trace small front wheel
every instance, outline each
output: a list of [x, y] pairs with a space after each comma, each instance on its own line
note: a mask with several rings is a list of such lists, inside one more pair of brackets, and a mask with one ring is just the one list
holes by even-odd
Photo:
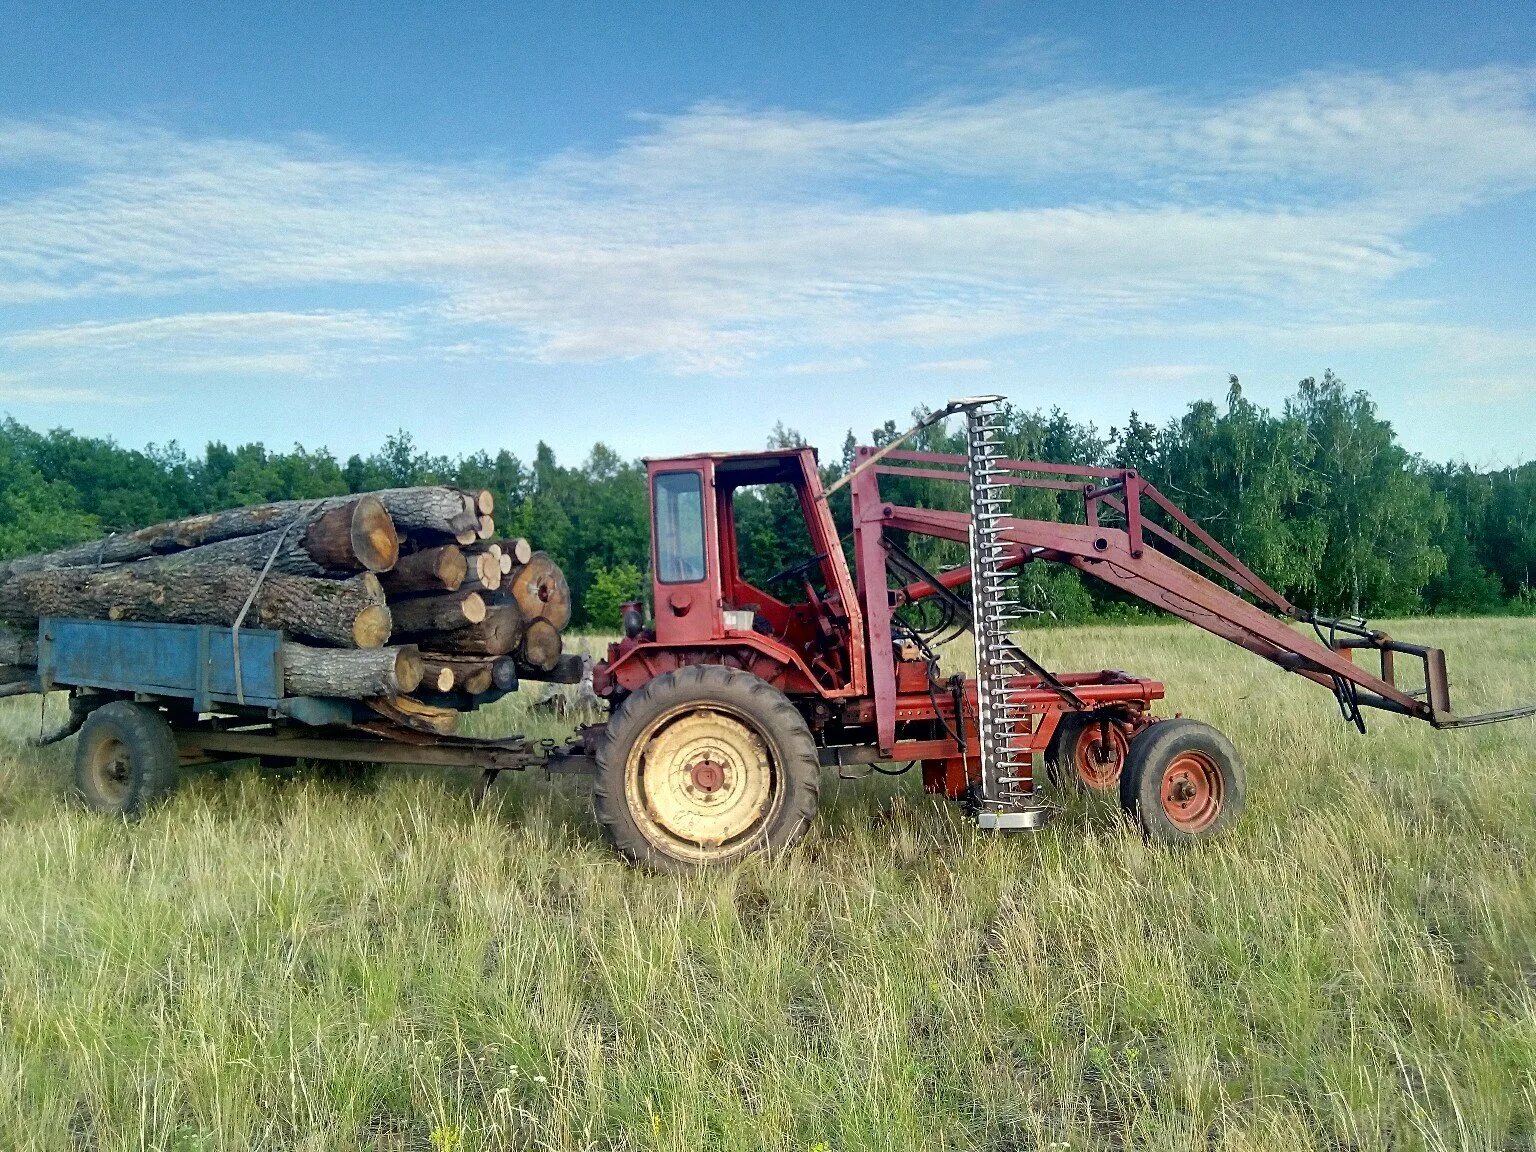
[[1191, 719], [1179, 718], [1154, 723], [1131, 742], [1129, 759], [1120, 781], [1120, 804], [1136, 820], [1148, 838], [1177, 844], [1213, 837], [1236, 821], [1245, 807], [1245, 777], [1234, 746], [1226, 736], [1209, 725]]
[[170, 725], [158, 711], [132, 702], [119, 700], [95, 709], [85, 721], [79, 733], [75, 756], [76, 790], [86, 806], [95, 811], [136, 820], [173, 791], [177, 783], [178, 751]]

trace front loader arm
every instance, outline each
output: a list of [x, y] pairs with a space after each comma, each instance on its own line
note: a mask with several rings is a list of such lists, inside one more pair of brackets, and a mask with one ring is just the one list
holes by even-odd
[[[1438, 728], [1466, 727], [1536, 714], [1536, 705], [1462, 718], [1452, 712], [1444, 654], [1440, 649], [1402, 643], [1363, 626], [1304, 614], [1261, 580], [1133, 470], [1099, 469], [1010, 460], [1001, 462], [1010, 478], [1000, 482], [1081, 492], [1085, 499], [1087, 524], [1003, 517], [1000, 526], [1006, 554], [999, 559], [1008, 568], [1038, 560], [1063, 563], [1332, 690], [1346, 717], [1363, 729], [1360, 708], [1376, 708], [1423, 720]], [[966, 543], [970, 538], [970, 516], [964, 513], [885, 504], [882, 527]], [[964, 478], [965, 457], [897, 452], [881, 473], [921, 478]], [[1193, 558], [1260, 603], [1251, 602], [1148, 543], [1149, 535]], [[1397, 686], [1396, 674], [1399, 655], [1422, 664], [1424, 689], [1417, 693]], [[936, 580], [954, 590], [970, 581], [969, 566], [941, 572]], [[897, 602], [921, 599], [935, 591], [924, 581], [896, 591]], [[1379, 653], [1379, 672], [1356, 665], [1352, 654], [1364, 648]], [[1173, 531], [1147, 518], [1141, 508], [1144, 497], [1153, 505], [1147, 511], [1165, 514]], [[1103, 511], [1121, 521], [1123, 526], [1098, 523]], [[1315, 637], [1298, 630], [1292, 622], [1312, 624]]]

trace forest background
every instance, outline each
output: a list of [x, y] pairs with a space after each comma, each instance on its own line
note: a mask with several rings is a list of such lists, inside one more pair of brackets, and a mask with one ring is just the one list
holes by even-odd
[[[1329, 374], [1302, 380], [1278, 412], [1253, 404], [1233, 376], [1225, 402], [1194, 401], [1179, 418], [1157, 427], [1133, 414], [1105, 432], [1055, 411], [1008, 408], [1008, 454], [1015, 458], [1136, 467], [1277, 589], [1303, 608], [1356, 615], [1536, 613], [1536, 461], [1496, 468], [1429, 460], [1405, 450], [1368, 395]], [[378, 451], [341, 460], [327, 450], [213, 442], [193, 456], [175, 441], [136, 449], [59, 429], [41, 432], [7, 418], [0, 426], [0, 558], [51, 549], [117, 530], [238, 505], [437, 482], [492, 489], [500, 527], [551, 553], [567, 572], [577, 602], [577, 625], [612, 631], [623, 601], [640, 596], [650, 555], [644, 466], [597, 442], [581, 464], [564, 464], [541, 442], [526, 461], [505, 445], [454, 458], [423, 452], [405, 429], [388, 436]], [[786, 490], [766, 487], [737, 494], [737, 517], [744, 568], [759, 579], [807, 555], [798, 506]], [[1150, 613], [1082, 582], [1075, 571], [1043, 569], [1025, 579], [1026, 594], [1043, 623], [1130, 620]], [[960, 507], [961, 486], [898, 480], [890, 493], [906, 503]], [[1020, 496], [1025, 514], [1081, 520], [1078, 495], [1032, 491]], [[963, 451], [960, 431], [938, 424], [915, 441], [926, 450]], [[824, 482], [846, 474], [857, 440], [851, 430], [838, 456], [821, 456]], [[867, 443], [886, 444], [909, 425], [892, 419], [872, 432]], [[920, 558], [937, 565], [961, 559], [941, 554], [943, 545], [914, 542]], [[780, 424], [768, 447], [799, 445], [800, 435]], [[832, 501], [841, 527], [847, 529], [847, 489]]]

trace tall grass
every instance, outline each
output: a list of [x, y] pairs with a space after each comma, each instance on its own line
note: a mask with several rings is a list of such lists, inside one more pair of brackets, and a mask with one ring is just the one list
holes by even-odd
[[[1124, 667], [1168, 679], [1168, 709], [1208, 719], [1229, 732], [1247, 760], [1251, 807], [1235, 833], [1192, 851], [1146, 845], [1104, 800], [1071, 800], [1046, 832], [1014, 839], [985, 836], [909, 779], [827, 784], [822, 817], [808, 842], [785, 861], [685, 879], [640, 875], [604, 851], [579, 782], [512, 781], [475, 811], [462, 778], [391, 769], [357, 779], [270, 777], [250, 768], [193, 775], [172, 802], [132, 828], [87, 814], [65, 800], [70, 746], [38, 752], [20, 743], [40, 723], [37, 701], [7, 704], [0, 727], [0, 1148], [207, 1149], [1191, 1148], [1247, 1149], [1530, 1148], [1536, 1139], [1536, 723], [1445, 734], [1387, 716], [1362, 740], [1337, 719], [1327, 694], [1185, 627], [1031, 633], [1032, 648], [1061, 668]], [[1536, 700], [1536, 621], [1416, 621], [1411, 631], [1446, 645], [1467, 705]], [[554, 736], [559, 725], [508, 701], [482, 723]]]

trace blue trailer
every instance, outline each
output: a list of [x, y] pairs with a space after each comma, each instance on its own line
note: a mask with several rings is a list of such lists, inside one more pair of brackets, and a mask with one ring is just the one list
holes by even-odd
[[409, 715], [357, 700], [284, 693], [283, 632], [214, 626], [44, 617], [38, 624], [36, 674], [5, 686], [0, 695], [69, 691], [70, 719], [42, 741], [49, 744], [79, 732], [75, 763], [77, 789], [89, 808], [135, 818], [173, 791], [182, 765], [252, 758], [425, 765], [481, 771], [481, 794], [502, 770], [536, 767], [561, 772], [592, 770], [583, 745], [554, 748], [515, 735], [501, 740], [446, 736], [412, 725]]

